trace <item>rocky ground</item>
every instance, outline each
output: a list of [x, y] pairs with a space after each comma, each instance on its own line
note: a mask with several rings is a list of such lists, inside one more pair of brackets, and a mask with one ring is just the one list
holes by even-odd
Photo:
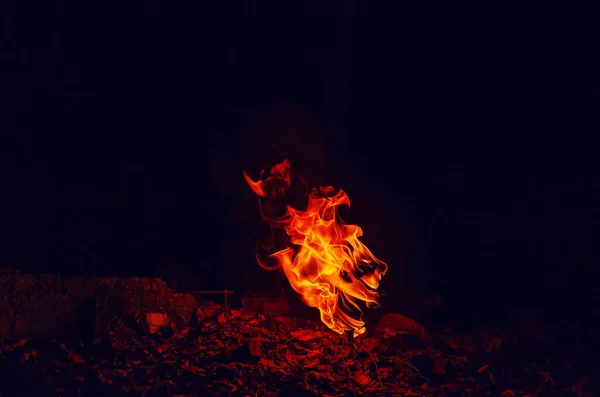
[[459, 334], [449, 331], [427, 332], [417, 323], [402, 316], [391, 314], [384, 316], [372, 335], [357, 337], [352, 344], [345, 337], [332, 333], [321, 324], [281, 317], [269, 319], [260, 314], [247, 314], [242, 310], [223, 311], [219, 306], [198, 308], [194, 321], [185, 325], [163, 322], [160, 316], [130, 316], [113, 323], [111, 335], [90, 342], [53, 340], [48, 342], [22, 340], [4, 343], [0, 352], [0, 396], [49, 395], [72, 396], [138, 395], [143, 396], [431, 396], [592, 396], [599, 391], [595, 378], [582, 371], [576, 360], [552, 358], [524, 359], [513, 336], [492, 329]]

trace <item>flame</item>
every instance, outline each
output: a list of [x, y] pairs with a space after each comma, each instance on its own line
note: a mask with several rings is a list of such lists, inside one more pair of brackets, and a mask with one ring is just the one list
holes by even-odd
[[244, 170], [244, 177], [251, 188], [261, 199], [261, 213], [275, 230], [284, 230], [288, 238], [286, 246], [267, 256], [270, 265], [257, 254], [257, 259], [260, 266], [269, 270], [282, 269], [292, 287], [307, 305], [319, 309], [322, 322], [335, 332], [342, 334], [347, 331], [354, 331], [355, 337], [365, 332], [365, 324], [362, 320], [361, 303], [369, 307], [378, 306], [378, 300], [382, 293], [377, 290], [381, 279], [386, 273], [388, 266], [374, 256], [371, 252], [359, 239], [363, 234], [362, 229], [355, 225], [345, 225], [338, 215], [338, 206], [350, 206], [349, 196], [342, 190], [328, 186], [312, 189], [308, 197], [308, 204], [305, 210], [296, 209], [284, 202], [291, 185], [290, 171], [292, 167], [288, 159], [283, 162], [272, 167], [269, 173], [261, 172], [261, 179], [254, 182]]

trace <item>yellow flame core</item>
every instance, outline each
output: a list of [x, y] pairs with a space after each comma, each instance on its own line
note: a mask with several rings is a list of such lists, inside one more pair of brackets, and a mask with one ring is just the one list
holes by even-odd
[[[282, 269], [292, 287], [308, 306], [318, 308], [324, 324], [334, 331], [341, 334], [352, 329], [355, 335], [364, 334], [365, 328], [361, 316], [360, 302], [365, 303], [367, 307], [377, 305], [380, 294], [377, 288], [388, 267], [384, 262], [377, 259], [359, 239], [362, 235], [362, 229], [355, 225], [345, 225], [338, 216], [337, 209], [341, 205], [350, 206], [350, 200], [345, 192], [331, 187], [322, 187], [311, 192], [306, 210], [297, 210], [288, 205], [284, 214], [274, 219], [266, 217], [273, 227], [282, 227], [289, 237], [291, 246], [269, 255], [270, 261], [274, 261], [274, 265], [267, 265], [257, 257], [261, 266], [266, 269]], [[256, 194], [264, 198], [275, 198], [290, 186], [289, 170], [291, 165], [287, 160], [272, 168], [269, 176], [255, 183], [244, 173], [247, 182]]]

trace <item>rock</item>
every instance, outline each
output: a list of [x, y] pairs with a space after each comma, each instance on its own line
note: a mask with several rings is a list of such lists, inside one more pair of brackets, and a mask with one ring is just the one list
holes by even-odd
[[199, 275], [187, 272], [183, 268], [171, 265], [164, 265], [156, 268], [156, 273], [160, 279], [164, 280], [168, 287], [178, 291], [186, 291], [195, 289], [202, 284], [202, 279]]
[[241, 334], [248, 336], [258, 336], [262, 334], [262, 330], [261, 329], [257, 327], [253, 327], [242, 325], [239, 330]]
[[440, 355], [433, 359], [432, 372], [432, 373], [440, 375], [444, 374], [446, 371], [446, 366], [448, 365], [449, 359], [450, 358]]
[[69, 297], [78, 296], [82, 295], [86, 281], [83, 277], [69, 276], [65, 276], [61, 278], [60, 288], [58, 292]]
[[481, 336], [480, 346], [485, 352], [490, 353], [492, 350], [496, 350], [501, 348], [503, 344], [503, 341], [507, 340], [507, 335], [504, 334], [496, 330], [491, 329], [485, 331]]
[[368, 353], [372, 351], [376, 345], [376, 340], [372, 338], [365, 338], [360, 340], [360, 345], [362, 350]]
[[207, 320], [218, 315], [219, 311], [219, 307], [204, 307], [200, 308], [200, 307], [195, 310], [195, 317], [197, 321], [202, 321]]
[[220, 313], [217, 319], [218, 323], [222, 325], [227, 323], [227, 317], [225, 313]]
[[245, 311], [249, 314], [263, 314], [269, 317], [276, 317], [286, 315], [291, 310], [287, 296], [283, 294], [274, 294], [266, 292], [256, 291], [254, 292], [248, 291], [242, 299], [242, 305]]
[[258, 339], [251, 339], [249, 342], [249, 351], [251, 355], [258, 357], [260, 357], [262, 352], [261, 344], [261, 340], [257, 338]]
[[130, 309], [136, 309], [128, 306], [120, 299], [120, 294], [116, 293], [111, 289], [107, 289], [103, 295], [96, 296], [95, 306], [96, 304], [95, 333], [94, 337], [99, 337], [106, 336], [112, 325], [115, 318], [121, 317], [123, 313], [128, 313]]
[[262, 314], [263, 310], [262, 305], [266, 299], [262, 298], [254, 297], [250, 297], [244, 296], [242, 299], [242, 305], [245, 311], [250, 314]]
[[83, 338], [104, 336], [108, 334], [113, 319], [130, 310], [145, 313], [162, 313], [166, 311], [179, 321], [189, 322], [197, 306], [194, 298], [185, 294], [174, 294], [161, 279], [141, 278], [120, 278], [116, 277], [98, 278], [88, 278], [51, 274], [33, 275], [11, 271], [0, 272], [0, 330], [0, 338], [11, 339], [21, 338], [36, 339], [49, 339], [57, 337]]
[[136, 278], [130, 278], [126, 279], [118, 280], [118, 281], [113, 288], [113, 293], [118, 295], [119, 299], [125, 307], [141, 308], [141, 299], [145, 292], [142, 289], [138, 279]]
[[27, 339], [27, 331], [29, 323], [29, 319], [30, 319], [28, 314], [16, 314], [14, 318], [14, 323], [12, 326], [12, 330], [11, 339]]
[[388, 313], [381, 318], [376, 328], [376, 333], [380, 335], [385, 335], [394, 336], [398, 334], [407, 334], [423, 339], [425, 338], [425, 330], [423, 326], [417, 322], [402, 315], [392, 313]]
[[10, 302], [7, 296], [2, 296], [0, 299], [0, 340], [12, 339], [12, 332], [11, 328], [14, 323], [14, 319], [15, 315], [13, 307], [10, 304]]
[[273, 321], [279, 324], [284, 328], [287, 330], [290, 330], [296, 327], [294, 325], [294, 320], [288, 317], [284, 316], [273, 317]]
[[302, 341], [308, 341], [323, 337], [320, 331], [306, 330], [298, 330], [290, 333], [291, 336], [296, 339]]
[[11, 278], [11, 287], [16, 294], [28, 294], [32, 290], [33, 290], [37, 283], [37, 278], [35, 275], [31, 275], [13, 274]]
[[115, 319], [111, 327], [111, 330], [114, 337], [121, 340], [128, 339], [139, 336], [139, 328], [137, 328], [135, 324], [132, 324], [133, 319], [127, 318], [119, 318]]
[[159, 331], [159, 329], [163, 327], [168, 326], [170, 322], [167, 314], [161, 313], [145, 313], [145, 318], [149, 328], [149, 333], [153, 334]]
[[156, 310], [157, 307], [162, 307], [164, 302], [163, 299], [167, 293], [168, 289], [166, 285], [162, 280], [158, 279], [144, 278], [140, 278], [139, 281], [142, 288], [142, 293], [140, 305], [140, 311], [151, 311]]
[[194, 318], [196, 322], [199, 322], [204, 320], [204, 312], [202, 308], [197, 308], [195, 311], [195, 313]]
[[167, 305], [167, 309], [170, 315], [172, 320], [176, 321], [181, 320], [185, 323], [191, 321], [198, 306], [196, 299], [192, 295], [183, 293], [173, 293], [168, 300]]
[[230, 310], [230, 312], [229, 312], [232, 317], [240, 317], [244, 314], [239, 310], [237, 310], [233, 309], [235, 310]]
[[60, 283], [60, 276], [56, 274], [42, 274], [39, 276], [39, 280], [40, 286], [44, 289], [54, 289], [56, 285]]
[[290, 312], [290, 307], [287, 298], [283, 297], [276, 301], [270, 302], [266, 302], [263, 304], [263, 308], [265, 316], [274, 318], [285, 315]]
[[295, 319], [292, 319], [286, 316], [279, 316], [274, 318], [267, 317], [265, 320], [260, 323], [260, 325], [272, 332], [275, 331], [279, 332], [280, 331], [289, 331], [293, 330], [297, 328]]

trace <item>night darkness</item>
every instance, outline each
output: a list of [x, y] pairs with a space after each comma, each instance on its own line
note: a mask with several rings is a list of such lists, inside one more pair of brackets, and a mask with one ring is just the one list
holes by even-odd
[[506, 315], [508, 308], [535, 308], [570, 321], [594, 322], [600, 300], [597, 277], [600, 187], [593, 134], [597, 133], [598, 83], [582, 23], [537, 12], [502, 13], [498, 10], [421, 9], [355, 2], [294, 2], [296, 6], [262, 2], [217, 2], [187, 5], [156, 1], [124, 2], [117, 6], [42, 1], [34, 11], [23, 4], [2, 4], [2, 133], [0, 165], [2, 181], [0, 265], [35, 273], [43, 272], [84, 275], [154, 276], [160, 266], [171, 265], [201, 277], [203, 288], [229, 288], [240, 291], [286, 283], [280, 275], [263, 272], [254, 261], [254, 244], [260, 225], [257, 201], [242, 179], [243, 168], [256, 178], [261, 170], [287, 157], [312, 185], [331, 184], [347, 190], [353, 205], [346, 218], [365, 230], [364, 242], [391, 267], [383, 282], [388, 310], [394, 309], [395, 291], [412, 290], [441, 295], [444, 307], [458, 322]]

